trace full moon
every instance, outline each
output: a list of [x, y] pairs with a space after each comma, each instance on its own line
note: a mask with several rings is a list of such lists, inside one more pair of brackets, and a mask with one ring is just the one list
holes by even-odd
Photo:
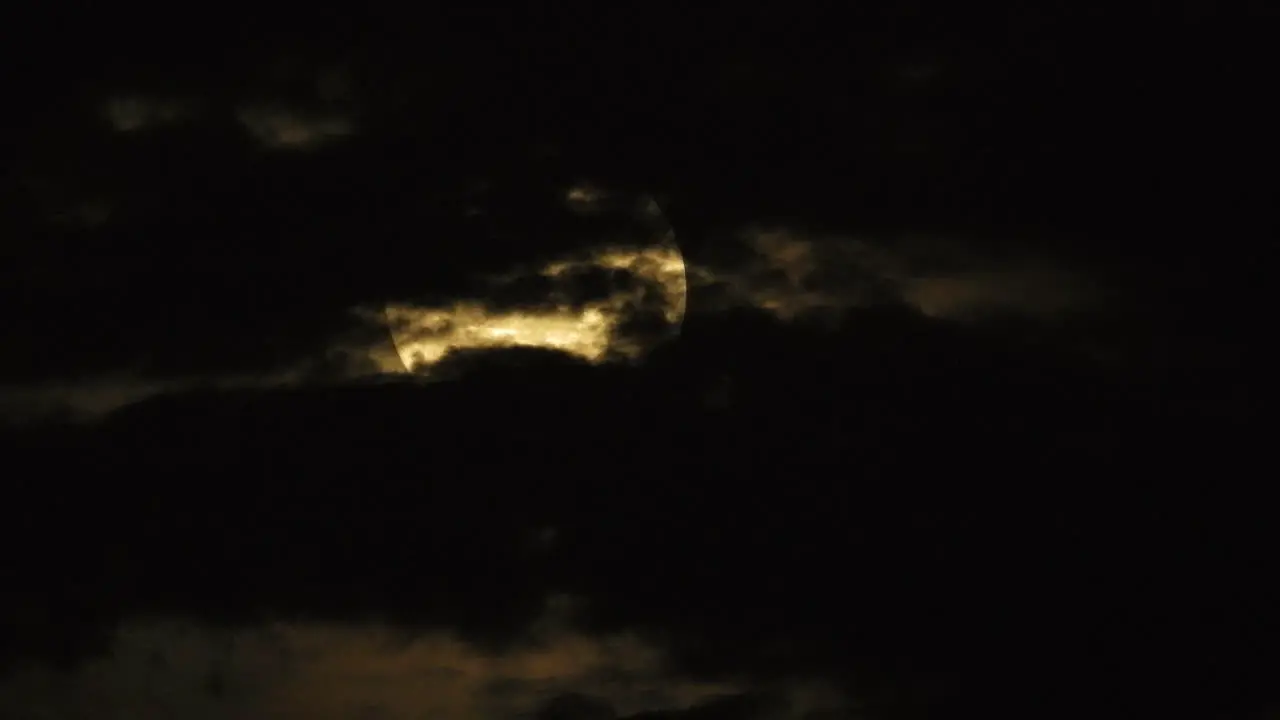
[[[477, 292], [469, 299], [446, 304], [396, 302], [387, 304], [384, 313], [398, 357], [407, 372], [430, 374], [430, 368], [455, 350], [512, 347], [536, 347], [561, 351], [597, 364], [615, 360], [638, 360], [661, 343], [678, 336], [687, 306], [687, 281], [685, 263], [672, 230], [656, 201], [648, 196], [620, 192], [585, 182], [559, 188], [556, 196], [575, 237], [587, 237], [586, 245], [532, 266], [515, 266], [505, 273], [477, 278]], [[533, 285], [543, 297], [522, 297], [520, 303], [500, 302], [495, 299], [510, 295], [511, 289]], [[462, 211], [478, 216], [490, 210], [480, 201]]]

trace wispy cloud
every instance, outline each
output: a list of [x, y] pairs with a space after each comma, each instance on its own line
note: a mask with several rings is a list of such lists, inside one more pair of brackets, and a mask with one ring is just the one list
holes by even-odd
[[123, 95], [109, 98], [102, 108], [102, 115], [114, 130], [125, 133], [136, 132], [181, 121], [194, 115], [195, 109], [193, 104], [187, 101], [170, 98], [159, 98], [136, 95]]
[[[680, 710], [712, 698], [745, 690], [738, 682], [707, 682], [672, 674], [663, 650], [633, 633], [593, 635], [574, 629], [565, 598], [550, 598], [545, 615], [528, 630], [528, 640], [500, 653], [476, 647], [445, 628], [415, 633], [378, 623], [273, 622], [250, 626], [218, 628], [176, 619], [136, 619], [119, 625], [108, 654], [73, 672], [31, 667], [0, 680], [0, 708], [5, 716], [91, 718], [154, 716], [160, 717], [323, 718], [379, 717], [388, 718], [448, 717], [457, 720], [486, 720], [527, 716], [554, 698], [571, 693], [597, 698], [621, 715], [645, 711]], [[796, 698], [810, 698], [811, 689], [798, 688]]]
[[310, 149], [353, 134], [356, 128], [353, 119], [344, 115], [328, 113], [309, 113], [279, 105], [263, 104], [243, 107], [237, 113], [237, 119], [257, 142], [271, 149], [296, 150]]
[[0, 421], [12, 423], [38, 422], [48, 420], [87, 422], [98, 420], [120, 408], [163, 394], [204, 389], [224, 389], [281, 387], [298, 384], [308, 379], [308, 373], [300, 365], [298, 370], [257, 376], [183, 377], [152, 378], [139, 374], [112, 374], [78, 380], [58, 380], [18, 385], [0, 386], [0, 394], [5, 410], [0, 416]]
[[758, 307], [786, 321], [817, 312], [836, 311], [883, 302], [901, 302], [928, 316], [953, 320], [970, 320], [996, 315], [1050, 316], [1085, 307], [1099, 298], [1099, 291], [1084, 274], [1059, 259], [1032, 253], [982, 254], [958, 242], [933, 239], [878, 241], [850, 236], [815, 236], [785, 228], [748, 227], [740, 233], [742, 254], [733, 261], [692, 269], [693, 285], [717, 290], [711, 309], [731, 304]]

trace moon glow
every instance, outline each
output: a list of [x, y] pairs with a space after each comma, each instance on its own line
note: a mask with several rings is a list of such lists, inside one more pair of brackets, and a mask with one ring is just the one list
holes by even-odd
[[[618, 195], [597, 187], [580, 185], [566, 188], [560, 197], [566, 209], [584, 221], [605, 221], [606, 234], [599, 243], [533, 267], [519, 267], [501, 275], [481, 278], [479, 297], [445, 305], [408, 302], [387, 303], [384, 313], [399, 358], [406, 371], [430, 373], [430, 368], [454, 350], [511, 347], [541, 347], [569, 353], [595, 363], [616, 359], [638, 360], [659, 343], [677, 336], [687, 307], [687, 283], [685, 263], [670, 226], [653, 198]], [[549, 296], [515, 308], [494, 306], [483, 300], [483, 289], [496, 290], [536, 275], [552, 288]], [[605, 290], [583, 299], [575, 286], [587, 275], [611, 278]]]

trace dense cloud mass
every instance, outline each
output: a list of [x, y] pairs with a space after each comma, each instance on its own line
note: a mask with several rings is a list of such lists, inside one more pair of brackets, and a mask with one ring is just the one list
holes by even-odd
[[0, 715], [18, 717], [455, 718], [459, 720], [781, 720], [1112, 717], [1259, 718], [1275, 710], [1280, 640], [1268, 570], [1276, 533], [1266, 497], [1260, 365], [1254, 358], [1263, 291], [1242, 215], [1184, 177], [1225, 178], [1178, 126], [1181, 93], [1213, 84], [1198, 64], [1134, 52], [1122, 18], [1071, 10], [930, 10], [915, 2], [850, 18], [743, 9], [732, 33], [723, 17], [692, 12], [679, 23], [604, 9], [593, 26], [555, 10], [527, 18], [491, 11], [386, 16], [210, 18], [201, 32], [135, 33], [110, 22], [13, 40], [40, 79], [19, 78], [0, 222], [0, 455], [7, 459], [0, 515]]

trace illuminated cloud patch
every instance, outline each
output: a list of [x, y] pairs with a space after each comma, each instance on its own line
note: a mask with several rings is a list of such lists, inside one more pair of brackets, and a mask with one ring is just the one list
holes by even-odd
[[131, 133], [177, 122], [188, 118], [193, 112], [190, 105], [179, 100], [151, 98], [139, 96], [120, 96], [109, 99], [102, 108], [102, 115], [114, 130], [125, 133]]
[[85, 421], [96, 419], [122, 406], [175, 389], [171, 383], [155, 380], [149, 381], [134, 377], [106, 377], [76, 382], [52, 382], [35, 385], [12, 386], [0, 388], [0, 395], [5, 398], [6, 412], [0, 418], [8, 422], [36, 421], [46, 419]]
[[[41, 384], [0, 388], [6, 403], [0, 421], [26, 422], [52, 418], [91, 422], [119, 408], [159, 395], [196, 389], [277, 387], [308, 383], [344, 382], [404, 373], [407, 367], [428, 374], [431, 367], [456, 355], [485, 349], [532, 348], [559, 351], [592, 363], [639, 360], [656, 345], [677, 335], [686, 312], [687, 281], [684, 260], [669, 229], [660, 229], [646, 239], [650, 245], [608, 245], [569, 254], [534, 268], [519, 268], [500, 275], [478, 278], [479, 290], [469, 298], [434, 304], [398, 302], [375, 308], [353, 308], [355, 330], [346, 335], [340, 330], [327, 340], [327, 349], [313, 357], [300, 357], [284, 371], [267, 372], [259, 376], [156, 377], [125, 373], [49, 381]], [[547, 291], [536, 298], [521, 294], [516, 303], [496, 299], [532, 277]], [[662, 214], [652, 202], [642, 202], [637, 209], [651, 220], [659, 220]], [[599, 286], [584, 294], [583, 284]]]
[[[602, 245], [528, 267], [479, 278], [476, 291], [461, 299], [430, 303], [403, 301], [353, 309], [360, 338], [333, 338], [324, 357], [300, 358], [291, 371], [255, 377], [163, 378], [120, 376], [6, 389], [8, 421], [52, 417], [87, 421], [151, 396], [203, 387], [270, 387], [309, 382], [339, 382], [411, 372], [430, 376], [433, 367], [476, 351], [507, 348], [531, 348], [558, 351], [592, 364], [642, 360], [652, 348], [678, 335], [688, 308], [688, 292], [698, 293], [700, 313], [712, 314], [740, 307], [759, 308], [786, 322], [835, 315], [856, 308], [888, 303], [906, 305], [929, 317], [961, 322], [1008, 314], [1030, 317], [1057, 317], [1096, 302], [1100, 294], [1079, 274], [1043, 256], [980, 256], [971, 249], [940, 241], [873, 242], [862, 238], [813, 236], [783, 228], [748, 228], [741, 233], [740, 256], [716, 263], [687, 265], [669, 228], [664, 226], [643, 245]], [[576, 213], [595, 214], [614, 198], [601, 188], [583, 184], [566, 190], [563, 201]], [[634, 208], [640, 215], [659, 222], [662, 212], [648, 199]], [[537, 293], [510, 291], [533, 278]], [[584, 281], [595, 289], [584, 294]]]
[[568, 188], [565, 193], [565, 202], [573, 211], [581, 213], [593, 213], [598, 211], [608, 195], [603, 188], [589, 183], [581, 183]]
[[231, 389], [284, 387], [299, 384], [310, 378], [301, 364], [297, 370], [253, 376], [149, 378], [135, 374], [106, 375], [78, 380], [53, 381], [17, 386], [0, 386], [0, 398], [4, 398], [4, 412], [0, 414], [0, 422], [16, 423], [37, 422], [50, 419], [77, 422], [90, 422], [98, 420], [122, 407], [164, 394], [203, 389]]
[[[521, 267], [485, 278], [478, 298], [444, 305], [392, 302], [385, 307], [383, 319], [390, 331], [403, 366], [414, 371], [427, 371], [451, 352], [490, 348], [531, 347], [558, 350], [594, 363], [612, 359], [639, 359], [660, 340], [676, 335], [686, 313], [688, 284], [684, 259], [654, 200], [645, 198], [624, 209], [626, 217], [642, 222], [642, 242], [605, 244], [549, 261], [537, 268]], [[617, 208], [618, 199], [597, 185], [581, 184], [565, 189], [563, 203], [577, 215], [598, 215]], [[500, 296], [531, 278], [550, 290], [545, 295], [512, 305], [484, 299]], [[588, 293], [582, 288], [593, 283], [594, 290]]]
[[[574, 695], [595, 698], [597, 705], [620, 716], [649, 711], [679, 710], [745, 689], [736, 682], [706, 682], [674, 676], [661, 649], [633, 634], [588, 635], [572, 628], [563, 602], [551, 601], [544, 617], [529, 629], [527, 641], [500, 653], [475, 647], [448, 630], [413, 633], [376, 623], [273, 622], [248, 627], [218, 628], [180, 620], [158, 619], [128, 621], [117, 627], [109, 654], [69, 673], [31, 666], [0, 680], [0, 713], [7, 716], [78, 718], [140, 717], [335, 718], [450, 718], [454, 720], [483, 720], [528, 716], [540, 708], [566, 704]], [[813, 691], [805, 686], [794, 693], [801, 702], [811, 699]]]
[[[637, 359], [648, 349], [643, 340], [625, 335], [624, 321], [647, 309], [659, 314], [672, 333], [676, 332], [685, 312], [686, 283], [682, 256], [672, 243], [661, 246], [640, 249], [614, 248], [600, 249], [580, 258], [556, 260], [539, 269], [536, 273], [552, 282], [553, 291], [544, 304], [513, 310], [494, 310], [479, 302], [460, 302], [444, 308], [394, 303], [387, 306], [385, 315], [404, 365], [415, 370], [428, 368], [453, 350], [511, 347], [538, 347], [559, 350], [596, 363], [614, 355]], [[615, 271], [622, 277], [605, 297], [576, 303], [568, 286], [575, 273], [592, 270]], [[519, 273], [491, 280], [495, 286], [520, 279]]]
[[293, 150], [311, 149], [355, 133], [355, 124], [350, 118], [336, 114], [312, 114], [276, 105], [253, 105], [242, 108], [236, 115], [240, 123], [259, 144], [272, 149]]
[[971, 317], [996, 312], [1007, 312], [1032, 315], [1048, 315], [1070, 311], [1087, 301], [1088, 292], [1082, 283], [1059, 269], [1036, 262], [1023, 262], [1008, 267], [992, 269], [977, 269], [950, 275], [911, 277], [901, 281], [902, 298], [927, 316], [949, 318]]
[[560, 350], [592, 360], [598, 360], [607, 352], [613, 320], [597, 308], [578, 310], [566, 306], [546, 311], [499, 313], [489, 311], [480, 303], [460, 303], [448, 308], [417, 307], [397, 304], [389, 305], [386, 311], [396, 342], [406, 366], [414, 369], [435, 364], [453, 349], [531, 346]]
[[928, 316], [956, 321], [1000, 315], [1046, 316], [1072, 311], [1096, 300], [1097, 292], [1078, 272], [1050, 258], [1029, 255], [994, 257], [964, 249], [957, 243], [918, 240], [879, 242], [849, 237], [818, 237], [782, 228], [752, 228], [740, 233], [743, 255], [735, 261], [689, 271], [695, 286], [717, 290], [711, 310], [744, 305], [762, 309], [783, 320], [888, 302], [903, 303]]
[[[546, 277], [554, 290], [542, 303], [514, 308], [497, 307], [482, 300], [459, 301], [443, 306], [388, 305], [376, 312], [357, 308], [353, 313], [362, 331], [351, 337], [334, 336], [328, 349], [318, 356], [300, 358], [288, 369], [256, 376], [158, 377], [125, 373], [0, 388], [5, 403], [0, 422], [27, 422], [56, 419], [84, 422], [98, 420], [116, 409], [159, 395], [192, 390], [284, 387], [307, 383], [340, 383], [404, 372], [407, 366], [423, 372], [456, 352], [515, 347], [557, 350], [594, 363], [615, 359], [638, 359], [661, 339], [676, 335], [685, 312], [685, 281], [683, 260], [674, 244], [646, 248], [607, 248], [546, 264], [537, 274]], [[581, 302], [569, 287], [576, 273], [601, 270], [620, 273], [623, 278], [604, 296]], [[628, 320], [646, 312], [655, 317], [662, 333], [633, 332], [627, 325]], [[519, 281], [521, 273], [489, 279], [488, 288], [500, 291], [502, 284]], [[395, 343], [386, 342], [385, 333], [389, 327]]]

